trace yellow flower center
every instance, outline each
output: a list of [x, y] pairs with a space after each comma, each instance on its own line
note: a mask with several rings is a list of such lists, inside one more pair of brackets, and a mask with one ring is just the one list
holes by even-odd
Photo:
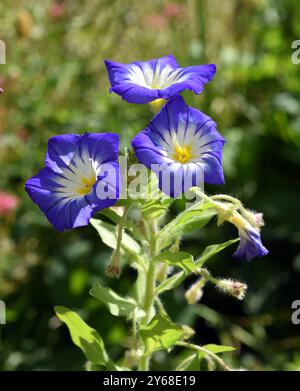
[[193, 156], [192, 151], [192, 146], [190, 145], [181, 146], [178, 142], [177, 140], [175, 143], [175, 150], [173, 155], [173, 159], [183, 164], [188, 162]]
[[83, 177], [82, 180], [82, 185], [77, 189], [77, 193], [80, 195], [84, 195], [88, 194], [91, 190], [96, 181], [96, 177], [94, 174], [92, 177], [88, 178]]

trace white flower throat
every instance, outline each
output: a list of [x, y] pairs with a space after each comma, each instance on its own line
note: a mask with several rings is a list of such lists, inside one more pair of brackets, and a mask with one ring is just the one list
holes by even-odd
[[153, 89], [164, 89], [176, 83], [182, 82], [185, 80], [185, 76], [180, 74], [181, 70], [180, 68], [174, 69], [167, 65], [162, 68], [158, 65], [153, 69], [149, 64], [143, 64], [142, 68], [136, 65], [132, 65], [129, 72], [128, 79], [132, 82], [146, 88]]

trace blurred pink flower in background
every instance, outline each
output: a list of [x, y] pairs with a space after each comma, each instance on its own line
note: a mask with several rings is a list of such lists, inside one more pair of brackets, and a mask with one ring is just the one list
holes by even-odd
[[53, 3], [50, 9], [49, 13], [50, 17], [54, 19], [55, 20], [61, 18], [63, 16], [65, 9], [64, 4], [60, 2], [57, 2]]
[[165, 16], [169, 19], [183, 16], [184, 15], [186, 11], [186, 7], [182, 4], [174, 3], [167, 3], [165, 7], [163, 12]]
[[153, 15], [148, 15], [144, 18], [144, 22], [149, 26], [153, 28], [158, 30], [162, 30], [165, 28], [166, 28], [168, 22], [167, 18], [163, 15], [157, 14], [151, 14]]
[[14, 212], [17, 207], [19, 203], [19, 199], [15, 196], [12, 194], [0, 190], [0, 216], [8, 216]]
[[18, 130], [16, 134], [17, 137], [20, 141], [27, 142], [29, 138], [29, 133], [27, 129], [26, 128], [22, 128]]
[[148, 25], [158, 30], [162, 30], [167, 27], [167, 25], [172, 19], [183, 18], [181, 17], [186, 17], [187, 12], [186, 7], [185, 5], [176, 3], [170, 3], [165, 5], [165, 6], [160, 13], [157, 13], [148, 15], [144, 18], [144, 22]]
[[0, 94], [4, 92], [3, 86], [5, 79], [3, 76], [0, 76]]

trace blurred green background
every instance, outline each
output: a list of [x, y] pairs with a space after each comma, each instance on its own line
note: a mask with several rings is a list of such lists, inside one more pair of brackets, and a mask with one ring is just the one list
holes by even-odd
[[[135, 278], [134, 271], [125, 269], [119, 281], [111, 281], [103, 274], [110, 255], [91, 226], [61, 234], [54, 231], [43, 215], [24, 192], [24, 182], [42, 166], [48, 138], [59, 133], [93, 131], [116, 131], [120, 133], [123, 147], [128, 145], [131, 137], [145, 126], [153, 115], [148, 106], [129, 104], [116, 95], [108, 94], [109, 83], [103, 62], [105, 58], [123, 62], [150, 59], [173, 53], [182, 66], [204, 63], [216, 63], [219, 72], [199, 97], [188, 92], [184, 94], [187, 102], [213, 116], [227, 141], [224, 151], [225, 186], [206, 187], [207, 192], [227, 192], [242, 199], [248, 207], [264, 212], [266, 226], [263, 230], [263, 241], [270, 251], [270, 256], [249, 263], [232, 259], [232, 247], [214, 258], [210, 267], [213, 274], [243, 280], [250, 286], [247, 297], [243, 303], [222, 295], [209, 286], [199, 304], [190, 306], [185, 303], [184, 291], [193, 280], [188, 280], [186, 286], [165, 297], [166, 305], [175, 321], [181, 321], [197, 329], [196, 341], [200, 343], [222, 343], [237, 346], [237, 351], [224, 357], [233, 366], [255, 370], [300, 370], [300, 327], [291, 323], [291, 303], [300, 297], [300, 210], [299, 206], [300, 186], [300, 65], [291, 63], [292, 42], [300, 37], [300, 0], [189, 0], [185, 1], [91, 0], [44, 1], [0, 0], [0, 38], [7, 44], [7, 65], [0, 65], [0, 85], [5, 91], [0, 97], [0, 192], [7, 192], [19, 198], [15, 212], [0, 207], [0, 298], [7, 303], [7, 325], [0, 325], [0, 369], [5, 370], [79, 370], [85, 368], [83, 355], [71, 342], [66, 328], [54, 317], [53, 305], [63, 305], [76, 309], [90, 325], [99, 330], [113, 358], [118, 359], [126, 345], [127, 325], [125, 321], [112, 317], [100, 303], [88, 296], [89, 287], [98, 279], [122, 293], [129, 291]], [[206, 229], [184, 239], [183, 246], [198, 256], [205, 246], [235, 237], [237, 232], [228, 225], [218, 228], [213, 224]], [[180, 356], [176, 349], [168, 361], [164, 353], [155, 354], [153, 369], [174, 368]]]

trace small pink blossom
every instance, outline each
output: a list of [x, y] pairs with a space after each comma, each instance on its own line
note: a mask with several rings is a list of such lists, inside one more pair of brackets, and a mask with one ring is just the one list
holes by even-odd
[[19, 201], [17, 197], [13, 195], [3, 191], [0, 191], [0, 216], [7, 216], [13, 213], [13, 212], [17, 207], [19, 203]]
[[54, 2], [56, 3], [53, 3], [50, 9], [49, 13], [51, 18], [56, 19], [58, 19], [62, 17], [64, 13], [65, 9], [64, 4], [59, 2]]
[[148, 15], [144, 18], [144, 22], [149, 26], [153, 28], [158, 30], [162, 30], [166, 27], [168, 22], [167, 18], [163, 15], [157, 14], [151, 14], [153, 15]]
[[176, 3], [169, 3], [165, 6], [164, 13], [164, 14], [168, 19], [175, 18], [182, 16], [184, 13], [185, 15], [186, 8], [184, 5]]

